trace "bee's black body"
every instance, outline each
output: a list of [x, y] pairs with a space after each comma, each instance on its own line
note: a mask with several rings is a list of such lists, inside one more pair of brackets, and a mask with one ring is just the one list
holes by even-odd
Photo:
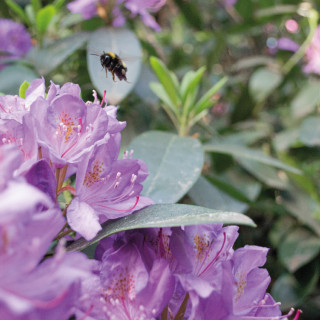
[[126, 75], [127, 69], [127, 68], [125, 64], [120, 58], [118, 55], [112, 52], [106, 52], [108, 53], [102, 52], [104, 53], [100, 55], [100, 62], [103, 68], [105, 68], [106, 74], [107, 76], [108, 71], [112, 73], [113, 81], [115, 81], [115, 76], [117, 76], [120, 81], [123, 80], [127, 81]]

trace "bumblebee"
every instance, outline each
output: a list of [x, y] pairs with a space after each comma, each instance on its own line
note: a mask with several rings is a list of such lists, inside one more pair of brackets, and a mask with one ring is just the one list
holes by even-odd
[[106, 73], [106, 77], [108, 74], [108, 70], [112, 75], [113, 81], [115, 81], [115, 75], [120, 81], [124, 80], [127, 81], [126, 75], [127, 69], [126, 65], [118, 55], [112, 52], [103, 52], [100, 56], [100, 60], [101, 66], [105, 69]]

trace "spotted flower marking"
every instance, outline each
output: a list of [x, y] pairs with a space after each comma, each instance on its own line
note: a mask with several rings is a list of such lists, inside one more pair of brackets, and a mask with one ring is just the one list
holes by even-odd
[[104, 163], [98, 160], [96, 160], [93, 162], [92, 171], [87, 171], [83, 184], [87, 187], [89, 188], [90, 187], [101, 180], [101, 176], [105, 170], [104, 165]]
[[234, 278], [238, 279], [235, 281], [236, 289], [236, 294], [234, 298], [235, 302], [238, 302], [242, 295], [243, 295], [244, 291], [245, 288], [247, 283], [245, 275], [240, 273], [241, 272], [237, 272], [236, 277]]
[[65, 143], [69, 142], [75, 133], [77, 134], [81, 133], [82, 129], [82, 120], [81, 118], [77, 119], [77, 118], [71, 116], [71, 115], [64, 111], [62, 111], [58, 116], [57, 122], [58, 124], [56, 134], [62, 136], [64, 136], [65, 142]]

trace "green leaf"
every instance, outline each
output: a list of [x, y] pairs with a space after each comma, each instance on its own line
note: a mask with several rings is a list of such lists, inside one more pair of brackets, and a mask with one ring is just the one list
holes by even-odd
[[319, 265], [318, 260], [312, 263], [305, 266], [300, 270], [295, 273], [296, 278], [290, 274], [283, 274], [274, 282], [271, 293], [272, 297], [277, 301], [281, 301], [281, 307], [284, 309], [289, 310], [292, 306], [301, 304], [304, 299], [308, 295], [313, 291], [317, 284], [319, 277]]
[[299, 129], [295, 128], [294, 129], [290, 129], [288, 130], [282, 131], [274, 136], [272, 142], [275, 149], [279, 152], [283, 151], [287, 151], [289, 148], [297, 143], [299, 135]]
[[15, 13], [16, 14], [26, 23], [30, 25], [30, 22], [27, 16], [21, 7], [13, 1], [11, 0], [5, 0], [6, 3]]
[[163, 63], [162, 61], [155, 57], [151, 57], [150, 59], [150, 63], [151, 65], [153, 70], [157, 76], [160, 82], [164, 88], [173, 104], [177, 109], [180, 104], [181, 100], [176, 89], [176, 84], [171, 75], [170, 72]]
[[134, 157], [138, 158], [146, 162], [149, 171], [149, 175], [147, 179], [144, 183], [144, 188], [142, 194], [151, 198], [157, 203], [172, 203], [176, 202], [187, 193], [192, 186], [197, 180], [201, 173], [203, 162], [203, 151], [200, 142], [196, 139], [189, 137], [181, 137], [175, 134], [157, 131], [149, 131], [135, 138], [130, 145], [130, 149], [134, 149]]
[[320, 103], [320, 81], [307, 81], [300, 91], [297, 94], [291, 104], [291, 110], [293, 118], [301, 118], [313, 112]]
[[54, 42], [47, 47], [40, 49], [36, 47], [34, 48], [28, 53], [27, 58], [36, 68], [39, 74], [46, 75], [57, 67], [62, 63], [75, 51], [84, 45], [88, 38], [88, 33], [83, 32], [77, 33], [65, 38], [60, 39]]
[[184, 83], [182, 80], [181, 89], [181, 95], [183, 100], [183, 104], [185, 103], [188, 97], [193, 95], [204, 73], [206, 69], [205, 67], [202, 67], [195, 72], [193, 72], [191, 79], [187, 79], [189, 80]]
[[1, 91], [7, 94], [10, 94], [15, 95], [19, 93], [19, 88], [23, 79], [29, 82], [30, 82], [38, 77], [39, 76], [30, 69], [24, 66], [16, 64], [16, 65], [9, 66], [0, 71], [0, 85]]
[[66, 248], [68, 251], [81, 250], [90, 245], [100, 240], [113, 234], [128, 230], [144, 228], [152, 228], [194, 225], [214, 223], [220, 223], [242, 225], [255, 226], [254, 222], [248, 217], [240, 213], [225, 211], [220, 211], [191, 205], [179, 204], [155, 204], [157, 205], [152, 205], [120, 219], [110, 220], [102, 224], [103, 228], [93, 240], [87, 241], [82, 238], [76, 241]]
[[243, 159], [238, 159], [239, 164], [255, 177], [259, 180], [267, 185], [267, 186], [278, 189], [286, 189], [287, 187], [287, 182], [279, 177], [277, 170], [271, 167], [256, 161], [245, 159], [241, 158]]
[[41, 1], [39, 0], [31, 0], [31, 4], [34, 12], [37, 13], [40, 9], [42, 6]]
[[297, 174], [301, 174], [301, 171], [296, 168], [289, 166], [278, 160], [268, 156], [261, 152], [257, 150], [255, 150], [241, 146], [224, 144], [205, 144], [203, 149], [207, 152], [212, 152], [217, 153], [228, 154], [233, 156], [237, 158], [242, 158], [259, 162], [271, 166], [291, 172]]
[[35, 13], [33, 8], [32, 5], [28, 4], [27, 6], [26, 4], [25, 11], [27, 16], [29, 20], [32, 24], [33, 25], [37, 24], [36, 23]]
[[178, 0], [174, 0], [175, 3], [179, 8], [183, 14], [185, 18], [187, 23], [188, 23], [193, 27], [199, 30], [203, 30], [203, 22], [202, 13], [200, 9], [197, 5], [197, 4], [190, 1]]
[[287, 237], [281, 242], [278, 253], [280, 261], [284, 264], [287, 269], [292, 273], [299, 269], [301, 267], [309, 262], [313, 259], [319, 254], [320, 250], [320, 239], [311, 232], [301, 228], [297, 228], [289, 233]]
[[[92, 33], [90, 35], [87, 52], [87, 61], [88, 69], [91, 81], [94, 87], [97, 89], [101, 96], [103, 96], [104, 90], [107, 90], [106, 96], [109, 103], [116, 105], [126, 97], [136, 85], [138, 81], [142, 63], [141, 59], [142, 55], [141, 47], [138, 38], [133, 32], [128, 29], [116, 28], [101, 28], [96, 30]], [[110, 73], [108, 71], [108, 77], [106, 77], [106, 73], [100, 63], [100, 58], [94, 54], [100, 55], [104, 51], [106, 52], [111, 51], [117, 53], [124, 61], [127, 67], [127, 76], [128, 82], [124, 81], [119, 81], [118, 79], [114, 82]]]
[[225, 85], [229, 78], [225, 77], [220, 80], [210, 89], [203, 95], [194, 107], [195, 114], [199, 114], [200, 113], [214, 104], [215, 101], [212, 100], [212, 97]]
[[172, 102], [168, 96], [167, 93], [164, 88], [160, 83], [156, 82], [151, 82], [150, 85], [151, 90], [157, 95], [160, 100], [164, 103], [175, 113], [176, 113], [176, 109]]
[[320, 144], [320, 118], [319, 116], [317, 117], [311, 117], [303, 121], [300, 128], [299, 138], [304, 145], [309, 146], [319, 146]]
[[36, 15], [36, 25], [38, 30], [40, 34], [44, 35], [49, 25], [51, 20], [55, 14], [56, 12], [56, 8], [52, 5], [47, 5], [39, 10]]
[[25, 98], [25, 95], [26, 91], [30, 85], [30, 82], [26, 81], [24, 81], [21, 85], [19, 89], [19, 95], [21, 98]]
[[233, 198], [215, 186], [211, 184], [208, 180], [201, 176], [188, 193], [191, 199], [195, 204], [209, 208], [212, 208], [216, 209], [229, 211], [244, 212], [248, 207], [248, 205]]
[[254, 99], [257, 103], [261, 102], [267, 98], [278, 85], [282, 82], [283, 76], [280, 74], [270, 70], [266, 68], [261, 68], [253, 73], [249, 81], [249, 89], [250, 93]]
[[64, 5], [65, 1], [66, 0], [54, 0], [52, 4], [54, 5], [57, 10], [58, 10]]
[[314, 216], [315, 213], [319, 212], [319, 203], [312, 199], [309, 194], [305, 192], [301, 189], [291, 185], [289, 190], [287, 190], [281, 197], [281, 204], [285, 206], [285, 207], [290, 213], [315, 232], [320, 237], [320, 222], [315, 219]]

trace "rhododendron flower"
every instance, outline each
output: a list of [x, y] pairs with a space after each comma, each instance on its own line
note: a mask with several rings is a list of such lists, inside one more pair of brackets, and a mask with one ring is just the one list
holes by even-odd
[[109, 139], [111, 135], [117, 133], [125, 127], [125, 123], [117, 121], [114, 117], [114, 107], [106, 107], [102, 109], [100, 105], [93, 103], [87, 104], [81, 99], [79, 86], [74, 84], [68, 83], [60, 88], [54, 84], [52, 82], [46, 98], [40, 96], [32, 103], [30, 112], [33, 116], [37, 132], [38, 143], [42, 148], [43, 156], [49, 159], [56, 168], [61, 168], [67, 164], [74, 164], [80, 162], [85, 155], [91, 152], [96, 145], [103, 144]]
[[125, 18], [122, 12], [122, 5], [130, 11], [133, 17], [139, 15], [142, 19], [145, 25], [150, 27], [156, 31], [160, 31], [160, 26], [156, 23], [155, 19], [151, 16], [149, 12], [156, 12], [165, 4], [165, 0], [118, 0], [114, 1], [106, 0], [76, 0], [71, 2], [67, 5], [68, 9], [73, 13], [80, 13], [84, 19], [89, 19], [99, 14], [99, 9], [105, 10], [106, 13], [101, 16], [106, 15], [112, 7], [112, 23], [114, 27], [122, 26], [125, 22]]
[[305, 54], [306, 65], [304, 66], [303, 71], [307, 73], [313, 73], [320, 74], [320, 25], [319, 25], [315, 33], [311, 43], [308, 47]]
[[[91, 262], [83, 255], [79, 253], [66, 254], [60, 245], [55, 256], [40, 263], [52, 241], [64, 224], [65, 220], [53, 201], [44, 193], [37, 188], [25, 182], [23, 178], [20, 177], [14, 180], [8, 180], [6, 187], [0, 191], [0, 263], [1, 267], [0, 280], [0, 309], [1, 319], [28, 319], [32, 320], [41, 319], [65, 319], [70, 315], [71, 309], [80, 293], [79, 288], [81, 279], [91, 275]], [[1, 153], [5, 147], [7, 152], [15, 152], [12, 145], [9, 151], [7, 146], [0, 147]], [[1, 166], [1, 170], [6, 169]]]
[[[94, 319], [98, 320], [111, 319], [127, 320], [136, 319], [156, 319], [160, 314], [172, 296], [174, 288], [174, 279], [169, 269], [168, 262], [163, 259], [155, 259], [150, 267], [145, 264], [143, 255], [136, 244], [124, 243], [117, 245], [113, 247], [113, 242], [107, 241], [109, 245], [101, 259], [99, 274], [99, 280], [96, 278], [91, 278], [92, 283], [86, 282], [83, 288], [88, 290], [83, 292], [84, 298], [81, 298], [78, 305], [80, 310], [77, 312], [87, 313], [89, 319]], [[98, 289], [93, 294], [92, 287], [98, 285]]]
[[27, 32], [24, 26], [12, 20], [8, 19], [0, 19], [0, 53], [1, 51], [0, 60], [0, 71], [4, 66], [3, 61], [6, 59], [18, 59], [25, 55], [32, 47], [30, 35]]
[[136, 210], [153, 203], [151, 199], [139, 196], [142, 189], [141, 183], [147, 176], [147, 169], [145, 164], [141, 161], [137, 159], [127, 159], [117, 160], [120, 147], [120, 140], [115, 136], [106, 143], [97, 147], [93, 154], [80, 164], [77, 174], [76, 187], [76, 196], [69, 205], [67, 212], [67, 217], [69, 225], [88, 240], [93, 238], [101, 228], [100, 223], [109, 219], [113, 219], [127, 215]]

